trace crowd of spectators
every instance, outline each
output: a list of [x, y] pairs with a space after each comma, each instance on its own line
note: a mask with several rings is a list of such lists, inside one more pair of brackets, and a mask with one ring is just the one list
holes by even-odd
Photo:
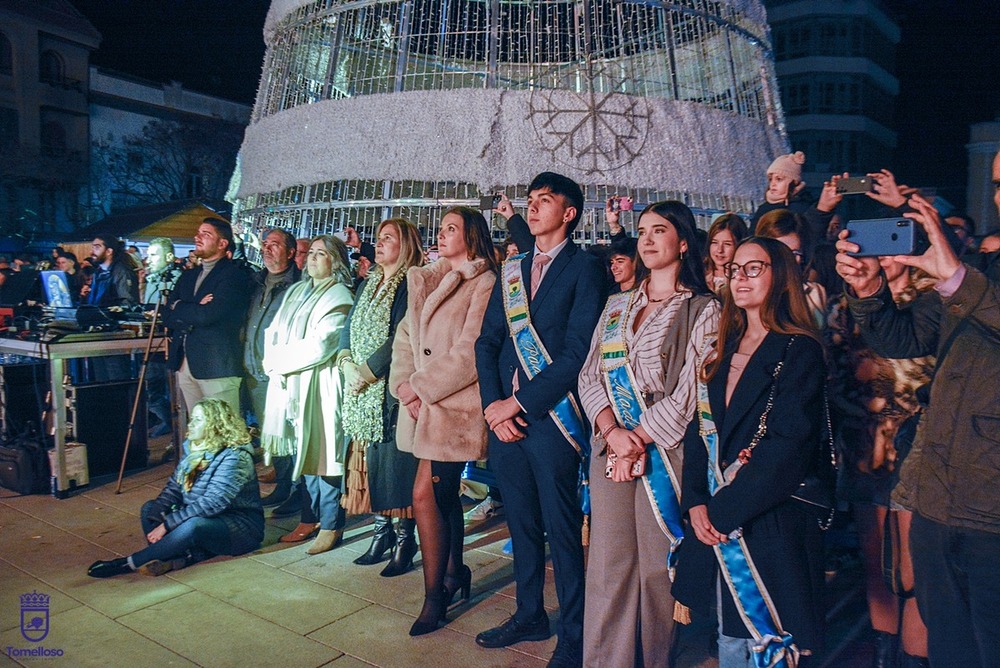
[[[412, 569], [419, 534], [426, 597], [409, 635], [429, 634], [447, 622], [450, 603], [470, 596], [472, 572], [464, 563], [459, 482], [466, 461], [488, 458], [513, 543], [517, 609], [509, 620], [475, 637], [480, 647], [502, 647], [552, 635], [542, 596], [547, 542], [560, 606], [553, 666], [670, 666], [676, 624], [717, 614], [721, 666], [808, 665], [824, 650], [824, 534], [834, 509], [850, 509], [863, 555], [877, 666], [995, 665], [1000, 654], [993, 547], [1000, 547], [998, 388], [991, 375], [1000, 361], [998, 236], [977, 237], [972, 218], [938, 213], [931, 201], [884, 169], [868, 175], [883, 216], [903, 216], [915, 222], [923, 243], [912, 256], [861, 257], [845, 226], [836, 174], [811, 199], [802, 180], [803, 154], [780, 155], [768, 169], [766, 202], [750, 216], [724, 212], [700, 233], [690, 208], [679, 202], [655, 202], [633, 215], [614, 197], [605, 206], [611, 245], [583, 250], [572, 239], [585, 203], [579, 185], [556, 173], [542, 173], [531, 182], [524, 216], [502, 195], [495, 211], [506, 219], [511, 238], [495, 249], [482, 213], [458, 206], [443, 213], [434, 262], [427, 262], [415, 226], [400, 218], [382, 222], [371, 245], [356, 232], [298, 240], [282, 228], [263, 232], [259, 271], [232, 257], [235, 242], [230, 224], [210, 217], [201, 226], [183, 272], [168, 240], [155, 240], [147, 252], [142, 302], [159, 302], [172, 339], [169, 362], [192, 420], [177, 474], [142, 516], [150, 546], [125, 559], [96, 563], [89, 573], [99, 578], [138, 570], [155, 575], [218, 554], [240, 554], [256, 547], [263, 509], [302, 517], [283, 543], [314, 539], [307, 552], [316, 555], [339, 545], [346, 515], [375, 513], [371, 546], [355, 563], [363, 567], [391, 559], [382, 574], [391, 577]], [[98, 236], [89, 263], [57, 248], [49, 261], [68, 273], [81, 300], [96, 305], [138, 302], [139, 275], [120, 241]], [[261, 500], [248, 465], [256, 444], [275, 489]], [[245, 415], [260, 426], [260, 442], [231, 425]], [[1000, 211], [1000, 154], [992, 167]], [[586, 572], [581, 536], [589, 534], [590, 562]], [[636, 238], [625, 231], [625, 215], [635, 216]], [[209, 438], [203, 422], [227, 437]], [[828, 474], [837, 460], [836, 491]]]

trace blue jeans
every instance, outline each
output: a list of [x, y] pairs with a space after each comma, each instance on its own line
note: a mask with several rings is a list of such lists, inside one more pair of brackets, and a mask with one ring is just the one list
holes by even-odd
[[342, 494], [340, 476], [327, 478], [313, 475], [304, 475], [305, 485], [311, 500], [311, 508], [313, 516], [318, 518], [322, 530], [343, 529], [346, 523], [346, 514], [341, 504], [341, 498]]
[[[192, 518], [181, 523], [158, 541], [131, 555], [132, 563], [136, 568], [153, 560], [166, 561], [191, 556], [198, 560], [221, 554], [228, 554], [232, 548], [228, 526], [222, 518], [213, 518]], [[164, 510], [154, 500], [145, 502], [141, 510], [141, 521], [144, 533], [147, 534], [163, 522], [162, 517]]]

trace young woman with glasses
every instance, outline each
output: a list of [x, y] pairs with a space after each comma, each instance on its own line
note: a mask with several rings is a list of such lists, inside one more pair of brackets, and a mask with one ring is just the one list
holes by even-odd
[[698, 387], [698, 412], [685, 433], [681, 508], [688, 514], [692, 533], [682, 543], [673, 594], [681, 605], [707, 612], [713, 600], [718, 600], [721, 668], [750, 667], [758, 647], [771, 662], [784, 653], [787, 657], [813, 654], [821, 647], [824, 621], [822, 536], [816, 512], [793, 496], [823, 452], [825, 362], [821, 345], [810, 315], [792, 251], [779, 241], [754, 236], [744, 241], [725, 268], [730, 284], [721, 315], [718, 342], [708, 351]]

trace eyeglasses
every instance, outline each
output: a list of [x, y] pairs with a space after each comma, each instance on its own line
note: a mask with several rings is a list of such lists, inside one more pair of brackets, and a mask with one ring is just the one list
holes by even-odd
[[755, 278], [761, 275], [766, 268], [770, 266], [770, 263], [757, 260], [747, 262], [742, 265], [732, 262], [725, 264], [723, 268], [726, 278], [731, 280], [735, 278], [738, 272], [742, 271], [745, 277], [749, 279]]

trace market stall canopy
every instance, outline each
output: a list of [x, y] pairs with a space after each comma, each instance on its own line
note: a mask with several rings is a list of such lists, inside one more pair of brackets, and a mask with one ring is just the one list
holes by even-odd
[[220, 201], [190, 199], [130, 208], [105, 218], [98, 222], [74, 232], [66, 238], [66, 244], [89, 243], [98, 233], [108, 233], [133, 242], [147, 242], [154, 238], [165, 237], [177, 243], [193, 244], [193, 238], [199, 226], [206, 217], [216, 217], [229, 221], [230, 209], [226, 202]]

